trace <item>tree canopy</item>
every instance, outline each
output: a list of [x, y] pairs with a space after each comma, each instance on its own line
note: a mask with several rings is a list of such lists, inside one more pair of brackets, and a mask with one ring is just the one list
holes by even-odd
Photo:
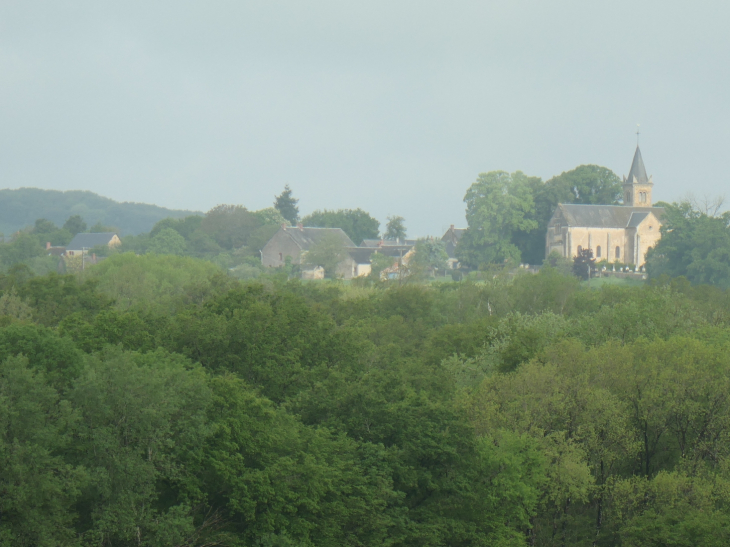
[[281, 194], [275, 197], [274, 207], [281, 215], [284, 218], [292, 225], [296, 223], [299, 217], [299, 210], [297, 204], [299, 200], [294, 198], [292, 191], [287, 184]]
[[312, 227], [341, 228], [357, 246], [365, 239], [374, 239], [378, 237], [380, 223], [366, 212], [359, 208], [357, 209], [341, 209], [336, 211], [322, 210], [317, 210], [303, 218], [302, 222], [305, 226]]

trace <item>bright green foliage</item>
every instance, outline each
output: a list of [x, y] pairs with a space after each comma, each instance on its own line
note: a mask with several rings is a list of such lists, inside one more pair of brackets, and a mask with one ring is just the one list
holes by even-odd
[[[637, 286], [588, 287], [548, 266], [535, 275], [498, 268], [471, 274], [464, 282], [346, 284], [341, 282], [301, 282], [264, 274], [255, 282], [238, 282], [210, 262], [179, 256], [117, 254], [77, 276], [36, 275], [25, 265], [13, 265], [0, 279], [0, 544], [27, 546], [193, 546], [214, 545], [398, 547], [726, 545], [730, 523], [730, 294], [718, 287], [693, 285], [684, 277]], [[153, 238], [171, 229], [190, 242], [204, 220], [161, 223]]]
[[32, 369], [24, 357], [11, 357], [0, 361], [0, 500], [0, 544], [24, 547], [73, 545], [75, 534], [73, 528], [74, 519], [73, 502], [87, 479], [84, 469], [64, 461], [63, 452], [74, 449], [72, 433], [76, 425], [77, 416], [67, 401], [62, 401], [55, 389], [45, 383], [43, 372]]
[[459, 242], [457, 249], [457, 255], [462, 262], [473, 267], [491, 263], [501, 263], [506, 261], [519, 262], [521, 258], [520, 250], [513, 242], [513, 233], [518, 232], [528, 232], [538, 227], [537, 221], [533, 220], [535, 205], [530, 186], [537, 180], [518, 171], [512, 174], [500, 171], [482, 173], [465, 194], [467, 230]]
[[651, 278], [658, 278], [664, 275], [671, 277], [684, 276], [693, 283], [715, 285], [726, 289], [730, 287], [730, 213], [727, 212], [719, 216], [711, 216], [695, 209], [687, 201], [677, 204], [665, 205], [665, 213], [662, 218], [661, 239], [655, 248], [649, 251], [647, 258], [647, 270]]
[[292, 225], [296, 223], [299, 217], [299, 210], [297, 206], [298, 199], [293, 198], [292, 191], [287, 184], [281, 194], [275, 197], [274, 207], [280, 214], [284, 218]]
[[359, 209], [341, 209], [336, 211], [322, 210], [317, 210], [303, 218], [301, 222], [306, 226], [314, 227], [341, 228], [357, 246], [365, 239], [374, 239], [378, 237], [380, 223], [366, 212], [358, 208]]

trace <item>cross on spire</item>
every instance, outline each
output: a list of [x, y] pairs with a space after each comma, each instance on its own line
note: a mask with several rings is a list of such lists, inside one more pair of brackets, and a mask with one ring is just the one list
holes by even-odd
[[640, 132], [639, 127], [640, 129], [640, 124], [637, 123], [636, 125], [637, 127], [636, 131], [637, 139], [637, 147], [639, 144], [639, 138]]

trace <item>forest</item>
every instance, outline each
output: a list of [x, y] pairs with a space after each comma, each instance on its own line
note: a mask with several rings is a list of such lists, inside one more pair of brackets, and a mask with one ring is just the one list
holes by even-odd
[[492, 269], [458, 283], [303, 283], [280, 272], [255, 280], [237, 280], [206, 260], [170, 255], [122, 253], [80, 273], [36, 275], [24, 264], [12, 266], [0, 281], [0, 544], [19, 546], [343, 546], [430, 546], [727, 545], [730, 540], [730, 296], [726, 290], [665, 275], [640, 287], [606, 286], [597, 289], [546, 265], [537, 275]]
[[[61, 268], [62, 259], [48, 254], [45, 244], [65, 245], [75, 233], [114, 229], [71, 214], [61, 226], [42, 217], [0, 245], [0, 544], [24, 547], [239, 547], [364, 546], [429, 547], [726, 546], [730, 541], [730, 216], [687, 202], [665, 204], [661, 242], [647, 255], [647, 280], [616, 284], [580, 281], [568, 260], [547, 259], [536, 274], [513, 266], [541, 224], [533, 217], [557, 184], [496, 172], [481, 175], [466, 195], [469, 229], [484, 228], [456, 248], [473, 265], [449, 279], [423, 275], [444, 257], [440, 241], [419, 240], [408, 274], [387, 280], [376, 274], [353, 280], [301, 281], [291, 266], [264, 270], [256, 253], [281, 223], [297, 221], [296, 201], [287, 187], [272, 208], [256, 211], [224, 204], [204, 214], [162, 219], [147, 233], [123, 237], [119, 249], [91, 249], [105, 258], [85, 269]], [[379, 235], [379, 222], [360, 209], [313, 212], [307, 224], [342, 227], [353, 240]], [[582, 187], [576, 169], [558, 178], [568, 194], [594, 196], [605, 172], [591, 168]], [[514, 225], [486, 213], [496, 194], [520, 214], [507, 215]], [[384, 237], [405, 237], [404, 218], [389, 217]]]

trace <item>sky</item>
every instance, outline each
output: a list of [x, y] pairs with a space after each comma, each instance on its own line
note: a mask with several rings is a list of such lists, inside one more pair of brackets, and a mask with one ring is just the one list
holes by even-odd
[[688, 195], [715, 197], [728, 191], [726, 156], [730, 146], [730, 2], [698, 0], [524, 1], [339, 0], [73, 1], [0, 0], [0, 188], [86, 189], [114, 199], [204, 211], [224, 202], [258, 209], [270, 206], [286, 184], [291, 186], [303, 216], [316, 209], [363, 208], [384, 224], [388, 215], [404, 216], [409, 236], [441, 235], [450, 224], [465, 227], [463, 196], [480, 172], [520, 170], [547, 179], [582, 164], [601, 164], [621, 176], [629, 173], [640, 123], [640, 145], [647, 170], [654, 178], [654, 200], [675, 201]]

